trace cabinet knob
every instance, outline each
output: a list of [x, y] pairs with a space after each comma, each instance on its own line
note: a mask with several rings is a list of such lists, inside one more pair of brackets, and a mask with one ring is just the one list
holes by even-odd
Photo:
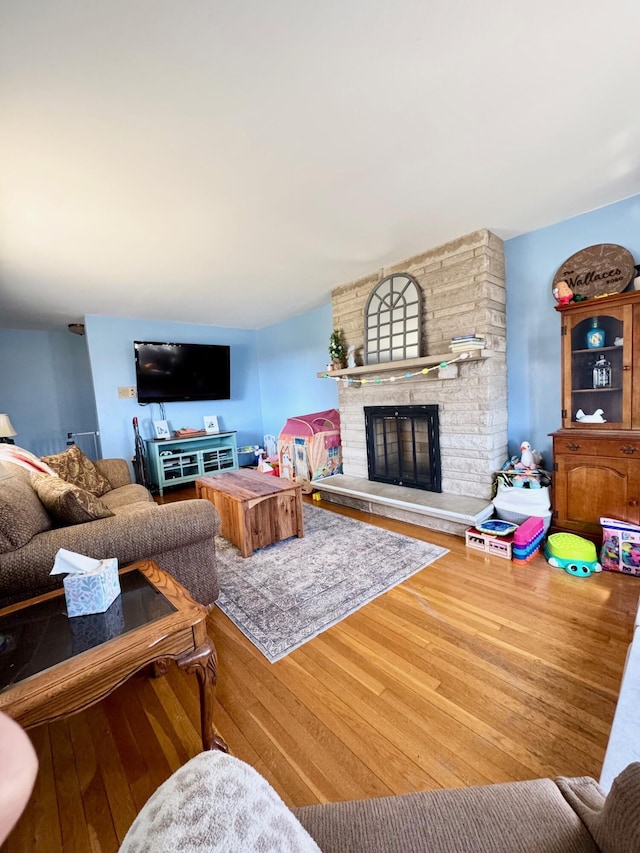
[[629, 445], [625, 445], [620, 448], [622, 452], [628, 455], [630, 455], [636, 452], [638, 448], [635, 446]]
[[580, 449], [580, 445], [576, 443], [571, 442], [566, 445], [567, 449], [570, 451], [576, 451]]
[[623, 370], [626, 371], [630, 370], [630, 365], [623, 365]]
[[628, 502], [628, 505], [634, 507], [638, 506], [638, 503], [640, 503], [636, 500], [632, 500]]

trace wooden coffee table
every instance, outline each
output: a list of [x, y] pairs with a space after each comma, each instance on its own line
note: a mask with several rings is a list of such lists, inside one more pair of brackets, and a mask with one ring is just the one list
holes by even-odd
[[243, 557], [251, 557], [254, 550], [293, 536], [303, 538], [302, 484], [246, 469], [197, 479], [195, 484], [197, 496], [212, 501], [220, 515], [222, 535], [238, 547]]
[[187, 672], [196, 674], [199, 682], [203, 749], [226, 749], [226, 744], [214, 733], [213, 710], [217, 665], [216, 650], [206, 631], [207, 609], [195, 601], [177, 581], [151, 561], [140, 561], [120, 570], [121, 594], [104, 614], [68, 618], [63, 590], [52, 592], [0, 610], [0, 708], [26, 729], [78, 712], [101, 700], [137, 671], [151, 663], [172, 659]]

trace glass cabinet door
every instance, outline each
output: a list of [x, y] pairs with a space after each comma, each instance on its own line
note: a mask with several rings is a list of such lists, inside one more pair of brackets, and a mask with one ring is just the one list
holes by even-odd
[[631, 306], [601, 308], [599, 313], [597, 304], [590, 304], [588, 309], [577, 311], [566, 318], [563, 330], [564, 365], [563, 378], [563, 427], [583, 427], [591, 429], [631, 429], [631, 389], [632, 311]]

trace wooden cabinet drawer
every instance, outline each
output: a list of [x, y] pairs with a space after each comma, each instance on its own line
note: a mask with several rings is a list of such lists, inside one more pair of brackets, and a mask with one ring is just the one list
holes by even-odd
[[554, 456], [578, 454], [582, 456], [596, 456], [614, 458], [640, 459], [640, 436], [626, 436], [619, 438], [608, 437], [596, 438], [583, 438], [580, 434], [573, 436], [554, 437], [553, 447]]

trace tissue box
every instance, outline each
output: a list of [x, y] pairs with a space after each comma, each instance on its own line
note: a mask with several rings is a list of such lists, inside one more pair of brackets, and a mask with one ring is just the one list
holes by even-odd
[[123, 633], [125, 625], [121, 598], [117, 597], [108, 609], [103, 613], [96, 613], [89, 615], [77, 616], [69, 621], [72, 639], [72, 651], [74, 655], [83, 652], [109, 640], [119, 636]]
[[72, 573], [65, 576], [63, 581], [67, 607], [68, 617], [89, 615], [106, 611], [121, 591], [118, 573], [118, 564], [117, 557], [100, 561], [100, 565], [92, 570], [76, 574]]

